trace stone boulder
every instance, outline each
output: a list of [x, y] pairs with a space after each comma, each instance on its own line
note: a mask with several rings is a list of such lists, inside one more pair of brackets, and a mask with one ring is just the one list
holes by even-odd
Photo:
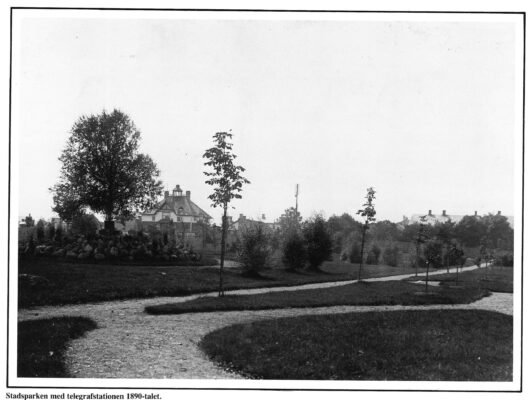
[[77, 252], [73, 251], [74, 250], [70, 250], [66, 252], [66, 258], [77, 258], [78, 256]]
[[65, 253], [66, 255], [66, 250], [62, 248], [60, 248], [56, 250], [52, 253], [52, 256], [57, 257], [64, 257]]

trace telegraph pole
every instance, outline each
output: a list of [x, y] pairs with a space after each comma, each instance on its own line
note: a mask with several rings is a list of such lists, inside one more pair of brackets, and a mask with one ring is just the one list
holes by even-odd
[[299, 184], [296, 184], [295, 199], [296, 199], [295, 202], [295, 210], [297, 214], [298, 211], [298, 200], [299, 188]]

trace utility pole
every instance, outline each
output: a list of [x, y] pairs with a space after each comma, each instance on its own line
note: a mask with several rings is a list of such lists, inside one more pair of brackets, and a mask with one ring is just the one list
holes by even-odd
[[299, 188], [299, 184], [296, 184], [295, 197], [295, 221], [296, 231], [298, 231], [298, 219], [299, 221], [298, 214], [298, 200]]
[[296, 216], [298, 212], [298, 200], [299, 188], [299, 184], [296, 184], [295, 199], [295, 206]]

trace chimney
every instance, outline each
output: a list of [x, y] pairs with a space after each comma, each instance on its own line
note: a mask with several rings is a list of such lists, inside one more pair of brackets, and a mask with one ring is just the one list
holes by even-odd
[[428, 213], [429, 216], [433, 215], [432, 214], [432, 210], [429, 210]]
[[497, 213], [497, 215], [501, 216], [499, 215], [501, 215], [501, 211], [499, 210]]
[[169, 196], [169, 191], [165, 191], [164, 193], [164, 197], [166, 200]]
[[191, 193], [190, 191], [186, 191], [186, 197], [190, 199]]
[[442, 216], [446, 217], [446, 210], [443, 210], [442, 212]]
[[262, 220], [266, 220], [266, 218], [265, 214], [262, 214]]
[[239, 214], [239, 220], [241, 221], [245, 221], [245, 216], [243, 214]]
[[474, 216], [478, 216], [477, 211], [474, 211]]

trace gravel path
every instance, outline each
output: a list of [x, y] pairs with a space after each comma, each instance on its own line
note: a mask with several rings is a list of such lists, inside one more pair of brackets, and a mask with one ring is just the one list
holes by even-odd
[[[433, 309], [476, 309], [491, 310], [513, 315], [513, 295], [506, 293], [493, 293], [492, 295], [468, 305], [394, 306], [342, 306], [300, 309], [283, 309], [252, 311], [239, 311], [174, 315], [149, 315], [143, 312], [145, 306], [188, 300], [199, 296], [153, 298], [56, 307], [47, 307], [20, 310], [18, 316], [19, 320], [55, 317], [60, 316], [86, 316], [96, 321], [99, 329], [88, 332], [83, 337], [70, 342], [66, 355], [66, 363], [70, 376], [80, 378], [174, 378], [241, 379], [239, 375], [225, 370], [212, 363], [199, 349], [197, 345], [204, 335], [216, 329], [236, 323], [272, 318], [305, 315], [354, 312], [396, 310]], [[297, 287], [258, 289], [232, 291], [231, 294], [244, 294], [283, 290], [301, 290], [319, 287], [328, 287], [351, 283], [347, 281], [305, 285]], [[402, 279], [410, 275], [370, 279], [371, 280], [387, 280]], [[464, 270], [474, 269], [470, 267]]]

